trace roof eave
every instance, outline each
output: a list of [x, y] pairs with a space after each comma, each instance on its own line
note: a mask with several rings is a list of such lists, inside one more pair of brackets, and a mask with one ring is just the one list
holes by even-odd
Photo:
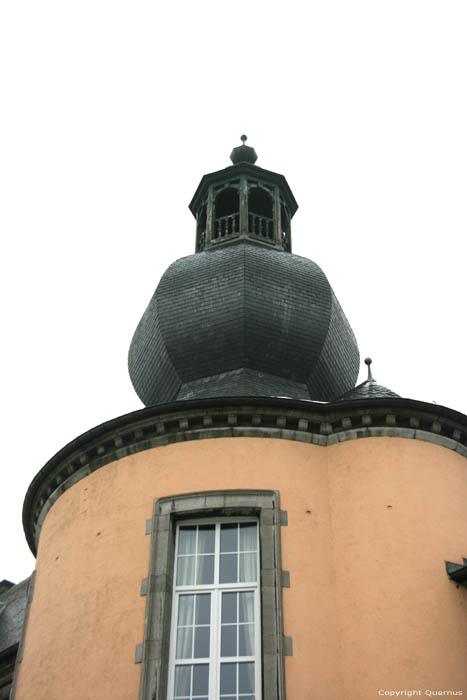
[[189, 208], [194, 218], [209, 186], [216, 183], [217, 181], [243, 174], [265, 179], [279, 186], [282, 194], [290, 210], [291, 218], [298, 209], [298, 204], [284, 176], [278, 173], [264, 169], [260, 167], [246, 162], [242, 162], [208, 174], [204, 175], [201, 180], [189, 205]]

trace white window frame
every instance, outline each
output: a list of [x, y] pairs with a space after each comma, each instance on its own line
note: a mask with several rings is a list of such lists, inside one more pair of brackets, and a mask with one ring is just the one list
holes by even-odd
[[[261, 700], [261, 608], [260, 585], [260, 556], [259, 523], [258, 518], [245, 516], [236, 517], [219, 517], [214, 519], [206, 518], [178, 521], [176, 528], [176, 534], [174, 560], [174, 585], [172, 601], [168, 683], [168, 700], [174, 700], [175, 667], [181, 665], [209, 664], [209, 700], [220, 700], [220, 669], [221, 663], [255, 662], [255, 700]], [[215, 526], [214, 582], [210, 584], [176, 585], [177, 572], [179, 534], [181, 527], [193, 525], [211, 525]], [[255, 654], [250, 656], [221, 657], [221, 609], [223, 592], [250, 592], [254, 592], [254, 621], [255, 625], [254, 640]], [[256, 582], [238, 582], [220, 583], [220, 533], [221, 525], [227, 523], [243, 523], [256, 523]], [[203, 658], [176, 659], [176, 649], [178, 621], [178, 602], [181, 595], [211, 593], [210, 638], [210, 656]]]

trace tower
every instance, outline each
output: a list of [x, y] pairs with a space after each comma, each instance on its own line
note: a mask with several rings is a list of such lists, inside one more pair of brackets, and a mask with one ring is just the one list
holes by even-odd
[[358, 350], [352, 330], [323, 272], [313, 262], [292, 254], [291, 220], [298, 206], [284, 177], [256, 166], [256, 155], [244, 142], [232, 152], [232, 165], [203, 177], [189, 206], [196, 219], [195, 253], [172, 264], [162, 278], [136, 330], [128, 357], [133, 386], [147, 407], [95, 427], [66, 446], [45, 465], [29, 487], [24, 506], [24, 531], [38, 563], [30, 584], [13, 694], [14, 700], [93, 700], [231, 699], [244, 700], [373, 698], [392, 688], [466, 689], [465, 591], [454, 584], [464, 582], [465, 566], [445, 563], [458, 560], [465, 548], [467, 417], [447, 408], [403, 398], [376, 383], [371, 374], [357, 388]]

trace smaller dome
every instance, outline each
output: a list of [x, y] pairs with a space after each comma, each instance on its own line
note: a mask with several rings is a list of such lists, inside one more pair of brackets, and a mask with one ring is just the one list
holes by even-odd
[[373, 377], [371, 370], [371, 366], [372, 362], [371, 358], [366, 358], [365, 363], [368, 368], [368, 376], [366, 380], [341, 396], [338, 400], [349, 400], [373, 398], [401, 398], [399, 395], [386, 387], [377, 383]]
[[247, 138], [246, 134], [240, 137], [242, 142], [242, 146], [235, 147], [232, 151], [230, 158], [233, 164], [237, 164], [243, 162], [254, 164], [258, 157], [254, 149], [254, 148], [245, 145]]

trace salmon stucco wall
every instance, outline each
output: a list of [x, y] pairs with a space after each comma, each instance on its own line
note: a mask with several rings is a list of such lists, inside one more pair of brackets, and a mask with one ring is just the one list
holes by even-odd
[[39, 544], [36, 581], [18, 679], [16, 700], [136, 700], [142, 666], [135, 663], [135, 647], [142, 642], [146, 599], [140, 595], [141, 581], [148, 575], [150, 539], [144, 532], [156, 498], [195, 491], [233, 489], [270, 489], [280, 491], [281, 508], [288, 512], [288, 525], [282, 528], [282, 568], [290, 572], [290, 588], [283, 589], [284, 633], [293, 639], [293, 655], [285, 658], [288, 700], [374, 700], [386, 691], [409, 689], [449, 689], [467, 692], [467, 590], [448, 581], [443, 560], [458, 561], [467, 554], [467, 460], [449, 449], [421, 441], [381, 437], [356, 440], [326, 447], [269, 438], [223, 438], [181, 443], [150, 449], [108, 464], [68, 489], [53, 506], [44, 521]]

